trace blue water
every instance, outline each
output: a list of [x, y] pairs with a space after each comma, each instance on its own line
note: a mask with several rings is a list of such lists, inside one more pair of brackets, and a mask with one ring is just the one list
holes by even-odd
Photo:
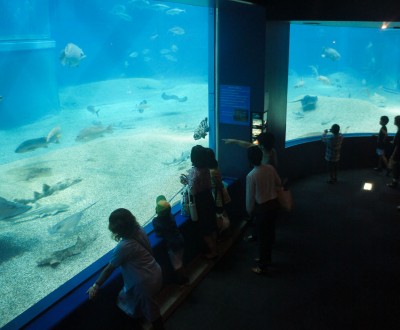
[[[58, 66], [59, 82], [61, 86], [69, 84], [124, 77], [174, 77], [207, 76], [208, 29], [204, 25], [208, 18], [208, 9], [180, 4], [161, 3], [170, 7], [164, 11], [155, 9], [159, 2], [145, 1], [107, 1], [95, 0], [81, 1], [74, 0], [70, 1], [51, 1], [51, 36], [57, 43], [57, 49], [62, 49], [68, 42], [73, 42], [83, 49], [87, 57], [82, 63], [79, 72]], [[178, 51], [169, 53], [176, 61], [166, 59], [159, 51], [166, 49], [170, 50], [174, 44]], [[176, 26], [181, 27], [186, 31], [183, 35], [174, 35], [168, 30]], [[186, 11], [176, 15], [168, 15], [166, 10], [175, 8]], [[138, 56], [132, 59], [128, 56], [133, 52], [137, 52]], [[121, 3], [125, 7], [120, 9]]]
[[[346, 27], [344, 22], [342, 26], [326, 26], [291, 24], [290, 33], [287, 127], [286, 141], [299, 138], [315, 136], [319, 138], [325, 125], [331, 125], [336, 122], [347, 128], [345, 132], [355, 134], [376, 133], [380, 115], [389, 115], [390, 121], [388, 128], [390, 133], [394, 133], [392, 120], [400, 104], [400, 31], [396, 29], [388, 29], [353, 27]], [[292, 102], [301, 99], [306, 95], [319, 97], [317, 107], [311, 111], [303, 111], [300, 102]], [[329, 56], [325, 50], [330, 48], [329, 53], [337, 56]]]

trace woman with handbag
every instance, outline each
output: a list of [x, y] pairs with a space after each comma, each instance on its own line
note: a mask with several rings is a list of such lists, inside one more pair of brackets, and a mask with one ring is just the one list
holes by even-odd
[[208, 252], [204, 255], [208, 259], [212, 259], [218, 257], [217, 246], [216, 242], [217, 236], [216, 232], [217, 228], [216, 223], [216, 216], [215, 205], [211, 190], [211, 178], [209, 170], [207, 166], [207, 155], [206, 148], [200, 145], [195, 145], [191, 151], [191, 159], [193, 167], [189, 171], [187, 177], [181, 176], [181, 183], [187, 184], [191, 194], [194, 198], [194, 202], [197, 215], [199, 230], [208, 249]]
[[220, 171], [218, 167], [218, 162], [216, 159], [214, 151], [210, 148], [206, 148], [207, 155], [207, 159], [208, 167], [210, 172], [212, 192], [215, 204], [216, 209], [217, 225], [219, 234], [230, 226], [230, 221], [227, 213], [224, 207], [225, 204], [230, 203], [231, 199], [227, 190], [223, 183], [222, 178]]

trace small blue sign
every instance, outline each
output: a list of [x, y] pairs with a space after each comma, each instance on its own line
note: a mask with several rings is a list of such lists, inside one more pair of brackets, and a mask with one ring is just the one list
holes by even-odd
[[220, 93], [219, 100], [220, 110], [219, 119], [220, 123], [248, 126], [250, 125], [250, 87], [246, 86], [220, 85]]

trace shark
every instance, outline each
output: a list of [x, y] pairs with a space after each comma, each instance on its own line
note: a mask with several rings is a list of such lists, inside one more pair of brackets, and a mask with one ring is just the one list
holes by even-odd
[[24, 213], [18, 216], [18, 219], [29, 217], [33, 218], [43, 218], [49, 216], [53, 216], [59, 213], [67, 211], [69, 208], [69, 206], [65, 204], [57, 203], [56, 204], [42, 205], [44, 206], [39, 205], [34, 209]]
[[57, 266], [63, 261], [68, 258], [76, 255], [79, 254], [87, 247], [88, 243], [92, 242], [93, 240], [84, 241], [78, 236], [75, 244], [64, 249], [59, 250], [52, 252], [49, 256], [44, 258], [37, 261], [37, 265], [40, 266], [49, 266], [53, 267], [53, 268]]
[[82, 210], [62, 220], [53, 226], [48, 229], [50, 230], [48, 230], [50, 234], [69, 234], [74, 232], [85, 211], [97, 203], [99, 201], [96, 201], [88, 206]]
[[49, 196], [57, 192], [65, 189], [69, 187], [82, 181], [81, 177], [75, 179], [67, 179], [63, 181], [58, 182], [55, 184], [51, 186], [47, 184], [43, 184], [42, 188], [42, 192], [38, 192], [36, 191], [32, 194], [34, 195], [33, 199], [20, 199], [15, 201], [24, 204], [34, 203], [38, 201], [38, 200]]

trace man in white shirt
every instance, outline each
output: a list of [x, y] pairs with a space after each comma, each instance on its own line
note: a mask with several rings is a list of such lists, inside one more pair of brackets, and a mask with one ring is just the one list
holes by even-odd
[[259, 258], [258, 265], [251, 269], [254, 273], [261, 274], [266, 272], [268, 266], [271, 262], [272, 245], [274, 241], [275, 233], [275, 223], [278, 213], [279, 206], [277, 198], [277, 190], [281, 185], [281, 181], [274, 167], [270, 165], [262, 165], [263, 154], [261, 150], [258, 146], [251, 146], [247, 151], [248, 159], [254, 167], [246, 177], [246, 208], [248, 213], [254, 217], [254, 222], [258, 240]]

